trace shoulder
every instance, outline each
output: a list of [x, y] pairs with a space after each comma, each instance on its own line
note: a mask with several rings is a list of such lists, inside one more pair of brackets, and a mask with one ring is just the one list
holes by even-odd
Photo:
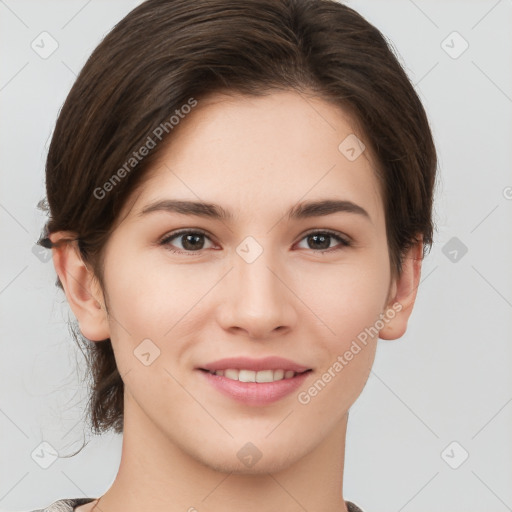
[[363, 512], [363, 510], [353, 503], [349, 501], [345, 501], [345, 504], [346, 502], [348, 512]]
[[81, 505], [88, 503], [95, 500], [97, 498], [76, 498], [74, 499], [61, 499], [56, 501], [44, 508], [38, 509], [30, 512], [73, 512], [74, 508]]

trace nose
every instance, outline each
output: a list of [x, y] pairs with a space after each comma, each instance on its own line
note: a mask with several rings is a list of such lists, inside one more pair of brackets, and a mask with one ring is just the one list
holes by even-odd
[[249, 338], [260, 339], [268, 338], [274, 335], [280, 335], [293, 328], [297, 318], [294, 300], [294, 294], [290, 288], [291, 284], [291, 278], [285, 267], [275, 258], [271, 257], [271, 250], [265, 250], [254, 262], [248, 262], [235, 253], [233, 264], [233, 269], [226, 277], [227, 283], [222, 297], [223, 301], [219, 308], [219, 321], [223, 328], [232, 332], [243, 331]]

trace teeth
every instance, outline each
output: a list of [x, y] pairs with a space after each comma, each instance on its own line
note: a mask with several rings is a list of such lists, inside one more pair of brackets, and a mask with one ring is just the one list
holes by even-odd
[[241, 382], [256, 382], [256, 372], [255, 372], [251, 370], [240, 370], [238, 373], [238, 380]]
[[273, 379], [276, 380], [281, 380], [283, 379], [285, 375], [285, 371], [283, 370], [278, 369], [273, 371]]
[[[257, 383], [258, 382], [274, 382], [274, 371], [272, 370], [262, 370], [258, 372], [254, 372], [254, 377]], [[242, 372], [240, 372], [240, 376], [238, 377], [241, 381]]]
[[239, 380], [239, 374], [238, 370], [234, 369], [226, 369], [224, 372], [224, 376], [227, 378], [234, 380]]
[[241, 382], [253, 382], [264, 383], [271, 382], [292, 378], [296, 373], [291, 370], [286, 371], [282, 369], [274, 370], [251, 371], [251, 370], [226, 369], [226, 370], [209, 371], [210, 373], [226, 377], [232, 380], [237, 380]]

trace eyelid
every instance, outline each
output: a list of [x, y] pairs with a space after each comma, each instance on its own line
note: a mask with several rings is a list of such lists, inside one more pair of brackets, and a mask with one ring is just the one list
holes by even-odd
[[[215, 238], [209, 232], [204, 230], [200, 228], [184, 228], [169, 232], [160, 238], [159, 242], [160, 242], [166, 239], [173, 238], [181, 234], [190, 233], [199, 233], [204, 235], [213, 240]], [[343, 239], [347, 242], [352, 242], [352, 238], [342, 232], [326, 228], [313, 228], [300, 235], [299, 241], [305, 237], [311, 234], [321, 233], [325, 233], [338, 236]]]
[[[313, 228], [302, 234], [298, 240], [299, 242], [309, 235], [320, 234], [325, 234], [342, 240], [342, 242], [348, 246], [352, 245], [353, 241], [349, 236], [341, 232], [330, 229]], [[157, 242], [162, 245], [163, 245], [170, 240], [179, 236], [179, 235], [186, 234], [195, 233], [203, 235], [208, 238], [213, 242], [214, 238], [206, 231], [200, 228], [183, 228], [166, 234]], [[313, 251], [317, 253], [322, 251]]]
[[[345, 234], [345, 233], [330, 229], [315, 228], [308, 231], [301, 235], [300, 241], [307, 236], [314, 234], [325, 234], [330, 235], [336, 238], [340, 238], [348, 247], [353, 244], [352, 238]], [[320, 251], [314, 251], [317, 252], [322, 252]]]
[[[200, 228], [185, 228], [172, 231], [166, 234], [159, 239], [157, 243], [159, 245], [166, 245], [171, 239], [175, 239], [181, 235], [190, 234], [199, 234], [203, 235], [210, 240], [215, 243], [214, 237], [204, 230]], [[186, 251], [174, 250], [175, 252], [193, 254], [195, 251]], [[198, 253], [202, 251], [196, 251]]]

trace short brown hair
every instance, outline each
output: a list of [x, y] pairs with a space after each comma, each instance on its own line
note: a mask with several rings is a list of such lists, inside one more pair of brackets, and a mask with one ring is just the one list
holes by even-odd
[[[198, 101], [210, 94], [224, 91], [261, 96], [276, 90], [294, 90], [311, 94], [339, 106], [350, 114], [364, 133], [364, 141], [376, 159], [375, 169], [381, 184], [392, 273], [400, 275], [402, 258], [407, 249], [421, 241], [425, 252], [431, 247], [433, 233], [432, 208], [437, 161], [435, 147], [426, 114], [418, 96], [382, 33], [354, 10], [333, 0], [147, 0], [133, 10], [115, 26], [94, 51], [81, 71], [60, 112], [51, 142], [46, 165], [46, 188], [49, 217], [40, 244], [49, 247], [48, 233], [63, 230], [74, 231], [83, 260], [90, 264], [103, 286], [102, 251], [122, 207], [141, 183], [166, 146], [160, 143], [118, 181], [99, 199], [97, 193], [161, 125], [192, 98]], [[123, 383], [116, 366], [111, 341], [85, 342], [93, 380], [89, 409], [92, 426], [98, 434], [113, 428], [117, 434], [123, 431]], [[168, 129], [162, 140], [172, 137], [172, 129]]]

